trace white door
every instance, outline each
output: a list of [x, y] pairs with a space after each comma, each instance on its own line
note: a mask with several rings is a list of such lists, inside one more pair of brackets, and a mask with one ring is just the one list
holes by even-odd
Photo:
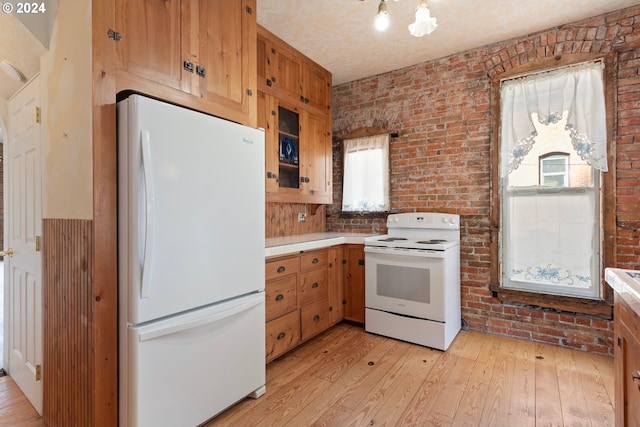
[[9, 248], [13, 251], [13, 256], [4, 256], [5, 270], [5, 278], [8, 282], [8, 296], [9, 324], [8, 333], [9, 356], [8, 372], [38, 412], [42, 415], [43, 390], [41, 378], [41, 369], [43, 353], [42, 318], [41, 256], [39, 242], [42, 230], [41, 187], [41, 164], [40, 159], [41, 129], [38, 109], [40, 92], [39, 77], [36, 77], [9, 100], [9, 111], [8, 136], [5, 142], [5, 166], [7, 186], [5, 217], [8, 222], [8, 232], [5, 238], [5, 250]]

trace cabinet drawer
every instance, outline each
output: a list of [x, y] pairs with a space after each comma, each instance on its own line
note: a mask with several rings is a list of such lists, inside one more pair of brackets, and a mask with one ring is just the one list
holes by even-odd
[[300, 305], [303, 306], [319, 299], [328, 297], [328, 272], [326, 268], [311, 271], [300, 275]]
[[305, 253], [300, 256], [300, 270], [304, 271], [320, 267], [326, 267], [328, 264], [328, 252], [325, 250], [315, 252]]
[[277, 280], [266, 283], [266, 322], [297, 309], [297, 276], [293, 275]]
[[298, 272], [298, 256], [286, 258], [270, 261], [265, 262], [265, 275], [267, 281], [292, 274]]
[[300, 322], [299, 311], [297, 310], [266, 323], [266, 361], [268, 362], [276, 358], [297, 345], [300, 340]]
[[301, 308], [301, 314], [302, 334], [301, 339], [304, 340], [324, 330], [329, 327], [328, 310], [328, 299], [324, 298]]

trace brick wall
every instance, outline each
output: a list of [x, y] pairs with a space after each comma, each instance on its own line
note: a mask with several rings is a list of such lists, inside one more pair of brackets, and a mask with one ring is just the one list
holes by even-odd
[[490, 184], [490, 79], [514, 67], [534, 60], [571, 52], [605, 53], [618, 52], [617, 90], [617, 207], [617, 249], [618, 267], [640, 269], [640, 71], [640, 6], [618, 12], [487, 46], [373, 77], [334, 87], [333, 103], [334, 167], [334, 203], [327, 211], [327, 228], [331, 231], [350, 231], [385, 232], [384, 218], [340, 218], [342, 155], [339, 139], [349, 132], [362, 127], [383, 127], [400, 135], [391, 140], [391, 205], [393, 211], [440, 211], [461, 215], [461, 261], [463, 314], [465, 326], [471, 329], [612, 355], [613, 322], [590, 316], [514, 304], [504, 304], [494, 298], [488, 288], [491, 262], [489, 250]]

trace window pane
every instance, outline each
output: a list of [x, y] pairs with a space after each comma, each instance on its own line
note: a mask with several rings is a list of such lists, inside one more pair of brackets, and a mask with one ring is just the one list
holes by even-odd
[[389, 207], [389, 196], [388, 192], [389, 184], [388, 159], [388, 135], [377, 135], [375, 136], [345, 141], [344, 177], [343, 188], [343, 199], [342, 210], [352, 212], [366, 212], [387, 211]]
[[565, 179], [564, 175], [546, 175], [548, 176], [544, 176], [544, 180], [543, 185], [549, 187], [563, 187], [565, 184]]
[[[566, 173], [567, 175], [564, 183], [558, 186], [567, 186], [572, 188], [593, 186], [592, 167], [577, 154], [571, 143], [569, 132], [565, 129], [567, 112], [563, 112], [563, 119], [556, 123], [552, 123], [547, 125], [539, 124], [537, 114], [532, 114], [532, 120], [536, 125], [537, 136], [531, 149], [518, 168], [509, 174], [507, 178], [507, 186], [512, 187], [556, 186], [546, 182], [545, 173]], [[566, 156], [549, 154], [558, 152], [570, 154]], [[557, 182], [558, 178], [553, 178], [553, 183]]]
[[552, 173], [556, 172], [563, 173], [566, 171], [566, 160], [563, 158], [555, 158], [551, 159], [543, 159], [543, 173]]

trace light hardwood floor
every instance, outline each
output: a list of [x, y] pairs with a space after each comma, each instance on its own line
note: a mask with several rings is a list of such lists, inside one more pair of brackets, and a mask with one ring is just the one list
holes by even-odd
[[11, 377], [4, 376], [0, 378], [0, 427], [46, 427], [42, 419], [20, 390]]
[[[495, 426], [521, 427], [528, 426], [613, 426], [613, 358], [539, 344], [463, 330], [446, 353], [366, 333], [361, 327], [341, 323], [267, 366], [267, 394], [256, 400], [246, 399], [209, 422], [206, 427], [230, 426], [239, 427], [269, 426], [288, 427], [323, 426]], [[44, 427], [43, 422], [10, 377], [1, 377], [0, 382], [0, 426], [25, 427]]]
[[207, 423], [206, 427], [231, 426], [276, 426], [280, 427], [325, 426], [588, 426], [614, 426], [613, 399], [613, 358], [563, 348], [462, 330], [446, 353], [367, 333], [360, 327], [347, 324], [341, 324], [267, 365], [267, 393], [257, 400], [246, 399]]

